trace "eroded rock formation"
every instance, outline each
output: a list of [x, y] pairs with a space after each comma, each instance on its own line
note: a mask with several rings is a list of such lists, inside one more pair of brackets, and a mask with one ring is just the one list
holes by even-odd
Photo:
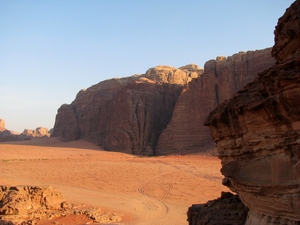
[[196, 204], [191, 206], [188, 210], [187, 214], [189, 225], [229, 225], [227, 224], [234, 225], [244, 225], [247, 217], [248, 212], [248, 208], [243, 204], [238, 196], [233, 194], [229, 192], [222, 192], [221, 197], [215, 200], [211, 200], [206, 203], [202, 204]]
[[50, 224], [57, 224], [57, 222], [50, 220], [53, 218], [66, 217], [70, 215], [81, 215], [86, 217], [87, 224], [94, 223], [98, 224], [101, 223], [109, 223], [122, 221], [122, 215], [95, 207], [88, 206], [76, 205], [66, 202], [62, 196], [61, 193], [49, 186], [45, 187], [33, 186], [0, 186], [0, 225], [17, 225]]
[[35, 130], [25, 129], [24, 130], [20, 135], [21, 135], [29, 137], [50, 137], [50, 133], [48, 129], [44, 127], [37, 127]]
[[222, 173], [225, 177], [223, 183], [239, 195], [244, 204], [250, 208], [246, 225], [263, 224], [300, 224], [300, 218], [300, 88], [300, 1], [296, 0], [279, 20], [275, 33], [275, 43], [272, 53], [276, 60], [276, 65], [261, 73], [257, 79], [238, 92], [238, 94], [215, 109], [206, 120], [206, 124], [210, 127], [212, 135], [217, 144], [218, 154], [222, 162]]
[[271, 47], [263, 50], [241, 52], [229, 57], [220, 56], [213, 60], [206, 62], [204, 68], [204, 73], [198, 78], [193, 80], [185, 87], [176, 103], [171, 120], [167, 127], [160, 136], [156, 152], [160, 155], [173, 153], [194, 152], [201, 150], [205, 150], [215, 146], [210, 135], [209, 128], [204, 126], [204, 122], [210, 111], [225, 100], [230, 98], [240, 89], [255, 78], [257, 74], [275, 64], [275, 60], [271, 56]]
[[61, 137], [67, 140], [75, 140], [81, 138], [96, 142], [105, 149], [143, 155], [155, 155], [158, 138], [162, 131], [167, 125], [171, 118], [174, 106], [184, 85], [188, 83], [191, 79], [199, 76], [204, 71], [196, 65], [188, 65], [178, 69], [173, 67], [165, 66], [159, 66], [149, 69], [144, 75], [136, 75], [128, 78], [114, 79], [104, 81], [78, 93], [75, 100], [69, 105], [65, 104], [58, 111], [52, 136], [56, 136]]
[[15, 141], [29, 140], [34, 137], [50, 137], [50, 132], [47, 128], [41, 127], [36, 128], [35, 130], [25, 129], [24, 130], [22, 133], [14, 132], [6, 129], [5, 126], [5, 121], [2, 119], [0, 119], [0, 142]]
[[0, 221], [5, 221], [20, 224], [25, 221], [31, 220], [35, 218], [48, 218], [52, 214], [59, 213], [56, 211], [63, 211], [69, 208], [68, 204], [64, 200], [60, 193], [50, 187], [23, 186], [0, 186]]
[[62, 138], [66, 140], [76, 140], [81, 138], [95, 142], [105, 149], [110, 150], [142, 155], [157, 155], [191, 153], [214, 147], [214, 144], [209, 134], [209, 129], [203, 125], [205, 119], [211, 110], [226, 99], [228, 99], [242, 87], [249, 82], [261, 71], [273, 65], [275, 61], [271, 56], [271, 48], [262, 50], [242, 52], [229, 57], [219, 57], [215, 60], [208, 61], [205, 65], [205, 73], [199, 66], [192, 64], [178, 68], [167, 66], [158, 66], [150, 69], [144, 74], [125, 78], [106, 80], [78, 93], [75, 100], [70, 104], [64, 104], [59, 108], [52, 136]]

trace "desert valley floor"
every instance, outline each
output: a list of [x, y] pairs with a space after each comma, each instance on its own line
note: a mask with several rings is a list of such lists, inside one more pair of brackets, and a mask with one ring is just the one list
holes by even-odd
[[[94, 144], [82, 141], [62, 142], [55, 138], [38, 138], [28, 141], [4, 143], [0, 143], [0, 185], [34, 185], [41, 186], [50, 185], [61, 192], [64, 198], [69, 202], [96, 206], [120, 214], [123, 218], [122, 222], [112, 224], [133, 224], [150, 225], [169, 224], [176, 225], [187, 224], [186, 212], [192, 204], [202, 203], [220, 196], [220, 191], [229, 191], [221, 183], [222, 176], [220, 172], [221, 165], [219, 159], [215, 157], [196, 155], [153, 157], [141, 157], [120, 153], [104, 151]], [[74, 221], [64, 221], [64, 224], [74, 224]]]

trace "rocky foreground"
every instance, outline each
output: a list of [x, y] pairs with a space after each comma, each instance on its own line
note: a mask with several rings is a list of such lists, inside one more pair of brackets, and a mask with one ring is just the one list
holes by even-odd
[[50, 186], [46, 187], [30, 186], [0, 186], [0, 225], [29, 225], [42, 224], [54, 218], [66, 217], [72, 215], [81, 215], [86, 223], [105, 223], [118, 222], [122, 220], [122, 216], [112, 213], [103, 212], [100, 208], [90, 207], [80, 207], [66, 202], [62, 196], [61, 193], [54, 189]]
[[[212, 111], [206, 121], [206, 125], [210, 127], [212, 135], [217, 145], [218, 155], [222, 162], [221, 172], [225, 177], [222, 183], [238, 194], [243, 203], [250, 208], [246, 222], [247, 225], [266, 224], [279, 224], [292, 225], [300, 223], [300, 112], [300, 1], [296, 0], [279, 20], [275, 32], [275, 44], [272, 50], [272, 55], [276, 60], [276, 64], [263, 72], [259, 73], [259, 77], [238, 92], [235, 96]], [[189, 224], [213, 224], [211, 223], [193, 223]]]

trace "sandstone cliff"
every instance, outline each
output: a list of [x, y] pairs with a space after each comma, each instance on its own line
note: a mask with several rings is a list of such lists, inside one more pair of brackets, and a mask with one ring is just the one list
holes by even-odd
[[61, 137], [67, 140], [74, 140], [83, 138], [97, 143], [105, 149], [143, 155], [155, 155], [156, 146], [159, 136], [170, 120], [174, 106], [184, 85], [201, 74], [204, 70], [195, 65], [188, 65], [179, 69], [167, 66], [159, 66], [149, 69], [145, 74], [124, 78], [104, 81], [78, 93], [75, 100], [69, 105], [66, 104], [60, 107], [57, 114], [52, 136], [56, 136]]
[[206, 124], [210, 127], [212, 135], [217, 144], [219, 157], [222, 161], [222, 173], [225, 177], [223, 181], [232, 191], [237, 192], [245, 205], [249, 207], [249, 212], [246, 224], [300, 224], [300, 218], [300, 99], [300, 0], [296, 0], [279, 20], [275, 33], [275, 44], [272, 53], [276, 60], [276, 65], [261, 73], [257, 79], [238, 92], [238, 94], [215, 109], [206, 120]]
[[65, 104], [60, 107], [57, 114], [52, 136], [61, 137], [66, 140], [76, 140], [82, 138], [97, 143], [104, 149], [142, 155], [157, 155], [190, 153], [202, 151], [215, 146], [209, 133], [209, 129], [203, 125], [205, 119], [211, 110], [226, 99], [228, 99], [241, 88], [255, 78], [259, 72], [273, 65], [275, 61], [271, 56], [271, 48], [262, 50], [241, 52], [229, 57], [219, 57], [215, 60], [211, 60], [206, 63], [204, 73], [202, 68], [192, 64], [178, 68], [167, 66], [158, 66], [150, 69], [144, 74], [125, 78], [106, 80], [78, 93], [75, 100], [70, 104]]
[[258, 73], [275, 64], [275, 60], [271, 56], [271, 48], [255, 51], [241, 52], [229, 57], [220, 56], [213, 60], [206, 62], [204, 68], [204, 73], [198, 78], [193, 80], [185, 87], [176, 103], [171, 120], [167, 127], [162, 133], [159, 139], [156, 153], [159, 155], [174, 153], [193, 152], [206, 149], [214, 146], [212, 139], [210, 135], [209, 128], [204, 126], [204, 122], [210, 111], [225, 100], [230, 98], [240, 89], [255, 78]]

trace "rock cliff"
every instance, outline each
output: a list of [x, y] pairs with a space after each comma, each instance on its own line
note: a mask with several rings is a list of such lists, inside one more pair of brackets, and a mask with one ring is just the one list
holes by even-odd
[[257, 79], [238, 92], [239, 93], [212, 111], [205, 123], [210, 127], [212, 136], [217, 144], [218, 154], [222, 162], [221, 172], [225, 176], [223, 183], [239, 195], [244, 204], [249, 207], [249, 212], [246, 225], [261, 224], [300, 224], [300, 116], [300, 8], [300, 1], [296, 0], [279, 20], [275, 32], [275, 44], [272, 50], [272, 54], [276, 60], [276, 65], [261, 73]]
[[148, 155], [182, 154], [202, 151], [215, 146], [209, 133], [209, 129], [203, 125], [205, 119], [211, 110], [219, 104], [232, 96], [241, 88], [255, 78], [259, 72], [273, 65], [275, 61], [271, 56], [271, 47], [263, 50], [241, 52], [229, 57], [220, 56], [207, 62], [204, 70], [196, 65], [192, 64], [178, 68], [167, 66], [158, 66], [150, 69], [144, 74], [125, 78], [106, 80], [78, 93], [75, 100], [70, 104], [65, 104], [60, 107], [57, 114], [52, 136], [61, 137], [66, 140], [76, 140], [82, 138], [97, 143], [106, 150], [120, 151], [132, 154]]
[[195, 65], [188, 65], [177, 69], [177, 68], [166, 66], [158, 66], [150, 69], [144, 74], [125, 78], [108, 80], [104, 81], [78, 93], [75, 100], [69, 105], [66, 104], [60, 107], [57, 114], [52, 136], [56, 136], [61, 137], [67, 140], [74, 140], [83, 138], [97, 143], [105, 149], [109, 150], [120, 151], [132, 154], [147, 155], [155, 155], [158, 138], [162, 131], [167, 125], [171, 118], [174, 106], [184, 85], [201, 74], [204, 70]]
[[220, 56], [213, 60], [206, 62], [204, 68], [204, 73], [199, 77], [193, 80], [185, 87], [176, 103], [171, 120], [167, 127], [162, 133], [159, 139], [156, 152], [160, 155], [173, 153], [194, 152], [201, 150], [205, 150], [214, 146], [212, 139], [210, 135], [209, 128], [204, 126], [204, 122], [210, 111], [225, 100], [230, 98], [240, 89], [255, 78], [257, 74], [275, 64], [275, 60], [271, 56], [271, 47], [263, 50], [250, 51], [246, 52], [240, 52], [229, 57]]

